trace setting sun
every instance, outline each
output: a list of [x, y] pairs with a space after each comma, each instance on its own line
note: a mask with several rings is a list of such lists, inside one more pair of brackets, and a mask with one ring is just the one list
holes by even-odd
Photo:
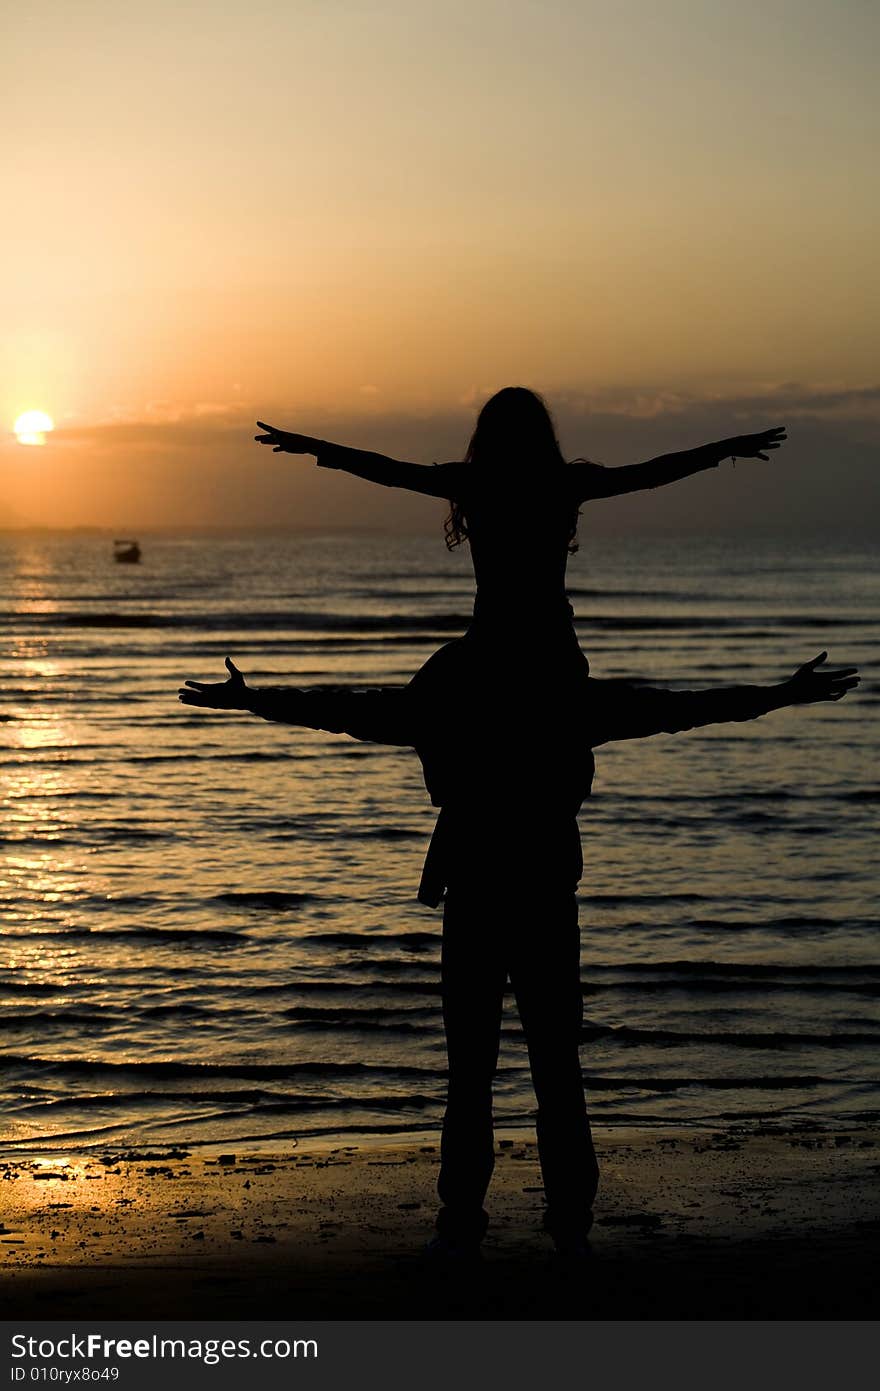
[[19, 443], [25, 445], [45, 445], [45, 435], [54, 429], [54, 423], [52, 419], [47, 413], [37, 410], [30, 410], [19, 415], [15, 422], [13, 429]]

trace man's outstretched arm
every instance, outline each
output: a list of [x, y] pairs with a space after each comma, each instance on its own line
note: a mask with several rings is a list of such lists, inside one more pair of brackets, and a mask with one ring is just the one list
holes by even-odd
[[230, 659], [224, 661], [230, 676], [226, 681], [217, 683], [186, 682], [178, 693], [181, 703], [201, 708], [247, 711], [267, 720], [335, 733], [344, 733], [363, 741], [411, 747], [415, 741], [410, 705], [404, 689], [380, 688], [361, 690], [330, 688], [305, 689], [297, 688], [255, 688], [247, 685], [242, 674]]
[[797, 670], [791, 678], [773, 685], [739, 685], [692, 691], [671, 691], [648, 687], [638, 687], [619, 681], [596, 681], [592, 688], [590, 716], [590, 741], [593, 747], [606, 742], [683, 731], [712, 724], [750, 720], [788, 706], [838, 700], [860, 683], [856, 668], [824, 669], [828, 653], [824, 652]]

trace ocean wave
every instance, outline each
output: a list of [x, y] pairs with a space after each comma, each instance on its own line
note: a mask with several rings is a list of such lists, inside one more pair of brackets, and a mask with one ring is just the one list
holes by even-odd
[[[0, 982], [0, 997], [21, 995], [30, 996], [39, 996], [62, 995], [70, 993], [71, 988], [77, 988], [66, 982], [31, 982], [14, 980]], [[88, 988], [83, 984], [80, 988]]]
[[401, 631], [418, 633], [424, 631], [463, 632], [470, 621], [468, 614], [443, 612], [410, 614], [395, 612], [372, 614], [361, 612], [333, 612], [256, 610], [147, 613], [118, 610], [99, 611], [20, 612], [10, 616], [12, 629], [179, 629], [200, 632], [328, 632], [379, 633]]
[[[372, 1122], [363, 1120], [359, 1113], [372, 1108], [360, 1106], [356, 1114], [338, 1118], [338, 1112], [323, 1123], [273, 1130], [260, 1129], [243, 1132], [232, 1127], [204, 1136], [188, 1134], [184, 1142], [187, 1149], [226, 1147], [269, 1142], [287, 1142], [295, 1145], [302, 1140], [333, 1139], [423, 1134], [430, 1139], [438, 1130], [438, 1117], [413, 1115], [398, 1121], [385, 1116]], [[83, 1130], [32, 1136], [5, 1142], [2, 1149], [11, 1153], [32, 1152], [50, 1153], [70, 1148], [72, 1141], [81, 1152], [105, 1155], [112, 1163], [119, 1152], [119, 1141], [112, 1138], [122, 1128], [118, 1124], [99, 1131]], [[690, 1113], [686, 1123], [700, 1127], [717, 1126], [728, 1121], [748, 1127], [764, 1127], [766, 1120], [766, 1107], [742, 1108], [732, 1112], [718, 1111]], [[669, 1116], [662, 1112], [653, 1114], [643, 1109], [628, 1110], [619, 1106], [603, 1111], [603, 1124], [615, 1128], [641, 1126], [663, 1132], [670, 1124]], [[515, 1134], [534, 1125], [533, 1112], [521, 1108], [496, 1117], [496, 1132]], [[845, 1117], [835, 1112], [835, 1121], [843, 1119], [848, 1126], [876, 1125], [880, 1114], [875, 1110], [846, 1111]], [[779, 1104], [775, 1113], [780, 1124], [796, 1129], [805, 1123], [805, 1113], [799, 1104], [792, 1109]], [[135, 1145], [126, 1137], [123, 1152], [128, 1156], [144, 1155], [156, 1149], [157, 1140], [151, 1137]], [[344, 1110], [344, 1103], [339, 1102], [338, 1110]]]
[[835, 979], [845, 979], [856, 976], [872, 978], [880, 982], [880, 963], [849, 963], [845, 964], [746, 962], [707, 960], [672, 959], [652, 961], [590, 962], [588, 968], [590, 972], [607, 972], [640, 974], [709, 975], [766, 978], [785, 975], [801, 978], [824, 977]]
[[185, 942], [188, 946], [235, 944], [251, 940], [251, 934], [244, 930], [229, 928], [174, 928], [138, 926], [120, 928], [99, 928], [74, 930], [77, 935], [99, 939], [104, 938], [131, 941], [143, 940], [154, 941]]
[[[758, 993], [802, 993], [880, 995], [880, 979], [862, 980], [829, 972], [824, 977], [800, 976], [782, 980], [777, 972], [768, 976], [755, 972], [726, 974], [712, 971], [702, 975], [673, 971], [653, 977], [630, 973], [618, 980], [597, 977], [594, 968], [590, 966], [590, 974], [595, 977], [582, 982], [583, 993], [588, 996], [600, 993], [635, 994], [687, 991], [695, 993], [753, 992]], [[353, 980], [349, 979], [316, 980], [304, 979], [290, 982], [255, 985], [247, 992], [255, 996], [329, 994], [344, 996], [383, 993], [403, 996], [412, 995], [438, 996], [441, 990], [440, 981], [416, 978], [391, 981], [378, 979]], [[614, 968], [619, 975], [622, 968]]]
[[348, 932], [344, 931], [312, 932], [304, 934], [297, 939], [301, 942], [348, 947], [360, 949], [377, 945], [400, 948], [402, 950], [421, 950], [427, 947], [438, 947], [440, 942], [440, 931], [385, 932]]
[[[101, 1074], [118, 1079], [131, 1074], [148, 1079], [250, 1079], [281, 1082], [299, 1077], [337, 1080], [348, 1084], [374, 1080], [386, 1084], [393, 1079], [424, 1079], [440, 1089], [446, 1074], [444, 1069], [396, 1065], [371, 1065], [360, 1063], [305, 1062], [285, 1065], [263, 1064], [111, 1063], [102, 1061], [52, 1060], [22, 1055], [1, 1054], [3, 1063], [41, 1076], [92, 1077]], [[839, 1086], [841, 1079], [813, 1073], [799, 1074], [634, 1076], [593, 1073], [587, 1066], [584, 1074], [586, 1091], [667, 1093], [691, 1089], [724, 1090], [802, 1090]], [[390, 1102], [403, 1108], [415, 1101], [417, 1094], [382, 1096], [374, 1092], [348, 1092], [344, 1098], [335, 1093], [319, 1094], [312, 1092], [291, 1095], [249, 1090], [243, 1097], [239, 1088], [220, 1088], [216, 1093], [209, 1087], [190, 1093], [183, 1089], [164, 1094], [141, 1090], [128, 1093], [128, 1101], [190, 1099], [206, 1105], [222, 1100], [244, 1100], [265, 1110], [310, 1105], [317, 1109], [336, 1104], [353, 1109], [363, 1105], [372, 1107]], [[49, 1105], [70, 1107], [80, 1102], [80, 1095], [38, 1099], [32, 1104], [41, 1109]], [[107, 1109], [125, 1101], [125, 1092], [95, 1097], [91, 1105]], [[422, 1099], [436, 1105], [437, 1095]], [[877, 1085], [872, 1081], [863, 1080], [862, 1087]]]
[[[210, 1146], [254, 1143], [269, 1141], [287, 1141], [295, 1144], [301, 1139], [333, 1135], [392, 1135], [436, 1129], [437, 1120], [412, 1117], [401, 1123], [385, 1119], [371, 1123], [355, 1120], [349, 1116], [342, 1121], [328, 1119], [326, 1124], [271, 1131], [261, 1130], [249, 1133], [228, 1130], [219, 1135], [215, 1132], [205, 1138], [188, 1134], [184, 1143], [188, 1149]], [[3, 1141], [1, 1151], [12, 1153], [28, 1152], [52, 1153], [77, 1141], [78, 1150], [113, 1156], [119, 1149], [118, 1131], [124, 1127], [119, 1122], [99, 1129], [75, 1130]], [[136, 1146], [126, 1137], [123, 1151], [128, 1155], [155, 1149], [157, 1142], [154, 1137]], [[340, 1100], [334, 1104], [337, 1111], [344, 1110], [348, 1104]], [[509, 1126], [517, 1122], [515, 1116], [506, 1119]], [[524, 1113], [520, 1122], [528, 1125], [528, 1115]], [[363, 1107], [357, 1109], [368, 1111], [373, 1108]], [[173, 1148], [168, 1142], [159, 1142]], [[180, 1126], [180, 1122], [168, 1122]]]
[[[820, 935], [837, 933], [844, 929], [851, 932], [860, 931], [875, 931], [879, 925], [875, 918], [839, 918], [814, 915], [784, 915], [777, 917], [760, 915], [750, 919], [697, 918], [677, 919], [676, 924], [681, 930], [692, 933], [731, 934], [742, 932], [760, 932], [770, 935], [777, 934], [787, 936], [801, 932]], [[644, 932], [645, 924], [636, 920], [615, 924], [617, 931], [631, 929]]]
[[839, 1049], [858, 1047], [876, 1047], [880, 1042], [880, 1032], [805, 1033], [801, 1032], [713, 1031], [692, 1032], [663, 1029], [647, 1029], [624, 1026], [595, 1026], [585, 1025], [583, 1032], [584, 1041], [600, 1038], [627, 1045], [714, 1046], [753, 1049], [781, 1050], [811, 1047]]
[[717, 895], [695, 892], [667, 893], [626, 893], [600, 894], [586, 891], [578, 895], [579, 901], [584, 904], [604, 907], [608, 906], [629, 905], [660, 906], [668, 903], [713, 902], [717, 901]]
[[693, 1088], [713, 1090], [805, 1090], [839, 1085], [840, 1078], [827, 1078], [813, 1074], [793, 1076], [772, 1074], [750, 1077], [729, 1076], [683, 1077], [613, 1077], [592, 1075], [587, 1068], [584, 1073], [586, 1091], [610, 1091], [623, 1092], [634, 1090], [649, 1092], [673, 1092]]
[[30, 941], [36, 938], [53, 938], [61, 941], [81, 939], [136, 942], [140, 940], [153, 941], [184, 942], [191, 946], [235, 944], [251, 939], [247, 931], [237, 929], [185, 928], [169, 928], [134, 925], [130, 927], [109, 927], [59, 926], [56, 930], [42, 931], [32, 931], [28, 929], [0, 929], [0, 938]]
[[[346, 959], [344, 966], [345, 971], [352, 976], [364, 975], [365, 979], [363, 985], [355, 980], [345, 981], [345, 988], [366, 988], [378, 991], [420, 989], [426, 983], [420, 979], [411, 982], [406, 978], [408, 973], [430, 969], [433, 964], [422, 959], [411, 960], [395, 957], [378, 956], [375, 952], [376, 945], [382, 941], [381, 937], [376, 937], [370, 942], [365, 942], [362, 957]], [[288, 989], [333, 989], [334, 980], [323, 981], [304, 979], [290, 982]], [[263, 989], [272, 989], [276, 987], [259, 987]], [[291, 968], [293, 974], [297, 968]], [[437, 945], [439, 951], [439, 939]]]
[[9, 1067], [18, 1068], [43, 1075], [91, 1076], [96, 1073], [106, 1073], [111, 1076], [127, 1074], [168, 1079], [185, 1078], [239, 1077], [282, 1080], [299, 1076], [306, 1077], [370, 1078], [391, 1075], [402, 1078], [435, 1077], [438, 1070], [414, 1065], [377, 1065], [358, 1062], [306, 1061], [285, 1064], [184, 1062], [166, 1061], [133, 1061], [117, 1062], [101, 1059], [57, 1059], [37, 1057], [25, 1054], [0, 1053], [0, 1062]]
[[54, 1010], [37, 1010], [19, 1009], [7, 1014], [3, 1022], [4, 1031], [19, 1031], [56, 1026], [66, 1028], [83, 1025], [87, 1028], [100, 1027], [105, 1024], [109, 1027], [124, 1017], [122, 1010], [108, 1011], [106, 1016], [100, 1008], [94, 1009], [67, 1008]]
[[[140, 1109], [147, 1103], [160, 1109], [168, 1104], [179, 1105], [183, 1102], [215, 1108], [219, 1104], [251, 1107], [260, 1114], [359, 1108], [406, 1110], [411, 1104], [415, 1110], [439, 1105], [440, 1095], [384, 1093], [366, 1093], [362, 1096], [340, 1097], [334, 1094], [298, 1093], [277, 1093], [260, 1089], [225, 1089], [189, 1092], [185, 1090], [161, 1091], [115, 1092], [111, 1094], [79, 1094], [73, 1099], [65, 1096], [39, 1100], [10, 1108], [11, 1114], [48, 1113], [54, 1110], [113, 1111], [133, 1107]], [[192, 1119], [198, 1119], [197, 1111]]]
[[199, 1004], [183, 1001], [149, 1005], [140, 1005], [137, 1009], [137, 1018], [158, 1019], [194, 1018], [199, 1017], [215, 1022], [219, 1019], [225, 1022], [231, 1012], [240, 1013], [237, 1009], [233, 1011], [222, 1007], [217, 1011], [211, 1003]]
[[694, 976], [678, 978], [672, 977], [660, 979], [630, 979], [613, 982], [587, 982], [583, 987], [586, 994], [606, 992], [632, 992], [640, 994], [680, 991], [705, 994], [746, 992], [769, 993], [849, 994], [880, 997], [880, 981], [866, 981], [831, 979], [809, 979], [787, 980], [753, 977], [745, 978], [713, 976], [708, 977]]
[[[192, 630], [197, 633], [227, 632], [234, 633], [383, 633], [464, 632], [471, 620], [470, 612], [429, 611], [369, 613], [362, 610], [336, 611], [256, 609], [148, 612], [118, 609], [98, 610], [57, 610], [45, 612], [23, 610], [7, 614], [6, 622], [13, 633], [19, 630], [120, 629]], [[732, 632], [753, 631], [757, 625], [771, 632], [783, 629], [831, 629], [877, 627], [877, 618], [852, 615], [794, 612], [786, 614], [705, 614], [607, 613], [576, 616], [577, 626], [598, 631], [723, 631]], [[528, 611], [522, 610], [519, 616], [525, 625], [532, 619]]]
[[[126, 1002], [110, 1005], [103, 1004], [84, 1008], [81, 1001], [72, 1006], [59, 1005], [55, 1008], [37, 1009], [20, 1006], [8, 1012], [4, 1021], [4, 1029], [22, 1030], [26, 1028], [85, 1026], [114, 1028], [121, 1024], [130, 1027], [135, 1021], [151, 1019], [208, 1017], [214, 1023], [215, 1015], [211, 1007], [184, 1003], [149, 1006], [131, 1006]], [[229, 1014], [225, 1010], [221, 1016], [224, 1020]]]
[[392, 1019], [385, 1020], [374, 1018], [364, 1017], [361, 1011], [354, 1011], [348, 1014], [342, 1013], [332, 1020], [321, 1020], [317, 1018], [301, 1018], [285, 1010], [285, 1017], [297, 1018], [298, 1032], [305, 1033], [333, 1034], [338, 1031], [349, 1033], [372, 1033], [389, 1035], [419, 1035], [434, 1034], [437, 1028], [438, 1020], [425, 1020], [419, 1023], [406, 1020]]
[[312, 903], [320, 900], [320, 896], [311, 892], [265, 890], [263, 891], [227, 891], [216, 894], [213, 900], [231, 907], [243, 907], [271, 911], [278, 911], [290, 908], [296, 908], [308, 903]]
[[[127, 845], [179, 839], [178, 833], [170, 830], [132, 829], [97, 825], [93, 823], [88, 827], [88, 836], [91, 843], [103, 845], [109, 841], [110, 846], [121, 841]], [[69, 827], [42, 835], [31, 833], [0, 835], [0, 845], [35, 848], [41, 847], [65, 848], [82, 845], [83, 835], [79, 828]]]

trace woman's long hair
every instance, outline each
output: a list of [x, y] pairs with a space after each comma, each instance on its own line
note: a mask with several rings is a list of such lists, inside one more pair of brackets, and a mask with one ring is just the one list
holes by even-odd
[[[536, 393], [524, 387], [507, 387], [494, 394], [482, 407], [465, 455], [465, 462], [481, 468], [493, 468], [521, 460], [531, 466], [561, 467], [565, 465], [550, 412], [542, 398]], [[456, 501], [450, 503], [450, 511], [444, 522], [445, 543], [450, 550], [462, 544], [468, 537], [467, 521], [461, 504]], [[579, 512], [575, 506], [572, 513], [568, 543], [569, 553], [577, 550], [576, 535]]]

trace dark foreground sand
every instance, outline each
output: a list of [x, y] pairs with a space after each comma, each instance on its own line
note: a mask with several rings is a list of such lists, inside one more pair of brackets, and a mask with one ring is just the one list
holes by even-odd
[[437, 1149], [426, 1139], [366, 1146], [300, 1147], [270, 1154], [241, 1148], [232, 1154], [170, 1151], [135, 1158], [119, 1151], [88, 1158], [16, 1160], [0, 1164], [0, 1300], [5, 1318], [348, 1318], [634, 1319], [781, 1318], [872, 1318], [880, 1227], [880, 1135], [872, 1130], [774, 1129], [761, 1131], [604, 1130], [596, 1135], [603, 1175], [590, 1268], [583, 1278], [565, 1277], [554, 1269], [540, 1224], [542, 1194], [534, 1144], [521, 1138], [500, 1140], [490, 1204], [493, 1219], [481, 1272], [466, 1283], [425, 1273], [420, 1251], [434, 1224]]

